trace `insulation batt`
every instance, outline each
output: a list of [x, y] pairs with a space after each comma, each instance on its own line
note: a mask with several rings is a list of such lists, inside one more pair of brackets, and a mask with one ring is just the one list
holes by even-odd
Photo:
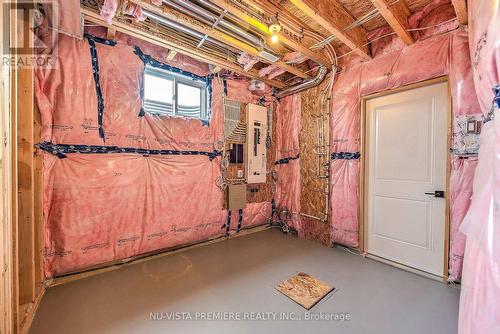
[[485, 116], [494, 111], [494, 119], [484, 124], [481, 135], [478, 164], [474, 179], [472, 203], [461, 228], [467, 237], [461, 292], [459, 315], [459, 334], [479, 334], [500, 333], [500, 114], [498, 106], [492, 109], [493, 94], [491, 89], [500, 84], [500, 2], [491, 0], [474, 0], [469, 2], [469, 44], [472, 61], [474, 81], [482, 112]]
[[[448, 75], [453, 104], [452, 111], [454, 118], [464, 115], [476, 115], [480, 110], [474, 87], [471, 69], [467, 30], [459, 29], [444, 33], [438, 29], [439, 34], [419, 41], [409, 46], [403, 45], [399, 39], [391, 37], [374, 42], [373, 49], [379, 52], [371, 61], [361, 63], [358, 59], [350, 60], [347, 70], [340, 74], [332, 90], [331, 145], [331, 152], [359, 152], [361, 97], [425, 80]], [[353, 247], [358, 247], [359, 231], [358, 209], [359, 205], [359, 160], [332, 160], [330, 168], [330, 188], [331, 241]], [[450, 177], [451, 229], [450, 279], [455, 280], [460, 278], [464, 246], [464, 238], [458, 228], [470, 204], [470, 193], [472, 177], [475, 167], [475, 161], [464, 163], [453, 163]], [[440, 11], [429, 10], [432, 15], [442, 15]], [[418, 22], [426, 18], [419, 18]]]
[[238, 55], [237, 60], [239, 64], [243, 65], [244, 70], [247, 71], [251, 70], [254, 65], [260, 61], [260, 59], [259, 58], [248, 54], [249, 53], [242, 52], [242, 53]]
[[[286, 72], [285, 70], [277, 66], [272, 64], [259, 70], [259, 77], [263, 77], [267, 75], [270, 80]], [[299, 52], [289, 52], [284, 55], [282, 61], [289, 64], [297, 64], [302, 63], [308, 60], [308, 57]]]
[[[279, 160], [286, 158], [297, 157], [300, 151], [299, 140], [300, 131], [301, 97], [299, 93], [282, 98], [278, 105], [276, 114], [277, 118], [275, 126], [276, 136], [276, 159]], [[296, 159], [288, 162], [288, 163], [275, 166], [278, 176], [276, 183], [276, 192], [275, 196], [276, 206], [281, 209], [286, 208], [291, 213], [287, 223], [301, 234], [300, 203], [300, 160]]]
[[43, 7], [49, 26], [60, 33], [79, 38], [82, 38], [83, 32], [81, 19], [80, 4], [79, 0], [59, 0], [55, 1], [47, 1], [40, 3]]
[[[220, 172], [220, 157], [211, 161], [205, 156], [164, 156], [128, 154], [69, 154], [63, 160], [44, 152], [43, 159], [44, 197], [43, 201], [45, 246], [44, 269], [46, 277], [52, 277], [163, 249], [199, 242], [224, 235], [226, 230], [221, 227], [226, 223], [228, 213], [222, 209], [222, 194], [215, 184]], [[200, 120], [178, 117], [138, 116], [142, 103], [141, 98], [144, 64], [133, 51], [132, 45], [138, 45], [143, 51], [162, 61], [169, 51], [117, 33], [117, 46], [112, 46], [96, 43], [101, 89], [104, 102], [103, 123], [105, 142], [98, 135], [97, 100], [88, 41], [60, 35], [57, 70], [35, 69], [36, 101], [41, 114], [42, 126], [41, 140], [61, 144], [101, 145], [156, 149], [190, 150], [212, 152], [215, 143], [222, 140], [222, 86], [215, 78], [212, 82], [212, 103], [210, 123], [206, 126]], [[243, 211], [242, 229], [267, 223], [271, 215], [271, 203], [250, 203]], [[256, 97], [248, 91], [248, 81], [227, 79], [228, 98], [244, 103], [255, 102]], [[208, 65], [178, 54], [170, 64], [202, 76], [209, 74]], [[234, 233], [238, 223], [237, 213], [233, 212], [230, 233]], [[105, 32], [101, 29], [89, 29], [92, 34], [103, 37]]]

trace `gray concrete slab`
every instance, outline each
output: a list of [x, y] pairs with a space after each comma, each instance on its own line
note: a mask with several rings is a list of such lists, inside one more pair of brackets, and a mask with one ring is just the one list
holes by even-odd
[[[48, 290], [42, 301], [31, 328], [30, 334], [55, 333], [142, 333], [334, 333], [442, 333], [457, 333], [459, 290], [439, 282], [337, 249], [329, 248], [314, 242], [286, 235], [277, 230], [268, 230], [246, 236], [193, 249], [52, 288]], [[276, 284], [299, 271], [303, 271], [335, 286], [336, 290], [311, 310], [314, 317], [341, 317], [349, 314], [349, 321], [321, 320], [305, 320], [304, 309], [274, 289]], [[245, 318], [254, 320], [209, 321], [195, 320], [204, 316]], [[303, 320], [265, 320], [264, 317], [290, 318]], [[167, 320], [170, 315], [185, 320]], [[154, 317], [164, 319], [150, 320]]]

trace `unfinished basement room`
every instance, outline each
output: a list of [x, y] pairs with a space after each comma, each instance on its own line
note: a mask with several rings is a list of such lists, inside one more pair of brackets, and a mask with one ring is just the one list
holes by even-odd
[[454, 334], [500, 334], [500, 0], [0, 0], [0, 135], [0, 207], [0, 334], [82, 334], [225, 333]]

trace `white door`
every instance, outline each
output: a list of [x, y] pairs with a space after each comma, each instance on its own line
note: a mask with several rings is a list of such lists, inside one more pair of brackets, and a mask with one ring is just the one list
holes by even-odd
[[443, 276], [444, 247], [445, 243], [445, 198], [427, 194], [446, 190], [448, 90], [446, 82], [427, 86], [366, 100], [366, 137], [367, 159], [366, 163], [367, 209], [367, 253], [439, 276]]

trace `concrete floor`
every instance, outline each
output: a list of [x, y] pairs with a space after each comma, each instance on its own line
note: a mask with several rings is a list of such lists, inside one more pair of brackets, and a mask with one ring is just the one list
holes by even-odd
[[[457, 332], [459, 289], [338, 249], [328, 248], [314, 242], [286, 235], [276, 230], [268, 230], [246, 236], [193, 249], [52, 288], [45, 295], [33, 323], [30, 333], [121, 333], [308, 333], [435, 333], [444, 334]], [[311, 309], [315, 316], [332, 317], [349, 314], [349, 321], [319, 320], [285, 321], [281, 320], [227, 321], [214, 321], [194, 320], [205, 312], [219, 312], [219, 316], [262, 319], [266, 314], [249, 312], [276, 312], [277, 317], [305, 318], [304, 309], [274, 289], [275, 284], [302, 270], [334, 286], [338, 289]], [[187, 320], [167, 320], [173, 312], [180, 312], [174, 315]], [[158, 318], [165, 317], [159, 321], [151, 320], [151, 313]], [[216, 316], [210, 313], [205, 316]]]

